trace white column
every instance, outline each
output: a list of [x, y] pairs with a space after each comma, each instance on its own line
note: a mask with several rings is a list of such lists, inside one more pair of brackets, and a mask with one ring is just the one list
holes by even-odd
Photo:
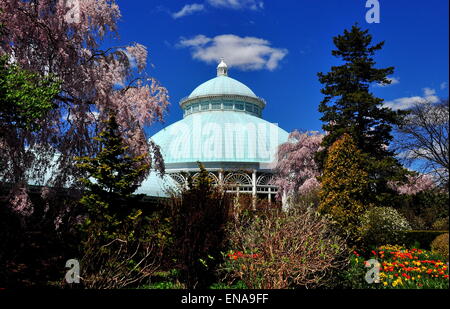
[[223, 170], [220, 170], [218, 171], [219, 185], [223, 185], [223, 181], [224, 177], [223, 178], [224, 174], [223, 176]]
[[268, 190], [269, 188], [268, 199], [269, 204], [271, 204], [271, 189], [269, 186]]
[[283, 211], [287, 211], [289, 207], [288, 202], [288, 197], [286, 191], [287, 190], [283, 190], [282, 197], [282, 209]]
[[220, 191], [224, 193], [226, 192], [226, 189], [223, 182], [224, 176], [223, 170], [221, 169], [217, 171], [218, 175], [218, 186]]

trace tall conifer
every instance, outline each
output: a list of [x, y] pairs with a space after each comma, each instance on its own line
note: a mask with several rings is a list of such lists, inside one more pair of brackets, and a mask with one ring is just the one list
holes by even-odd
[[355, 24], [350, 30], [345, 30], [343, 35], [336, 36], [333, 40], [336, 49], [332, 51], [332, 55], [342, 60], [342, 65], [332, 67], [330, 73], [318, 73], [319, 80], [324, 86], [321, 91], [325, 96], [318, 109], [323, 115], [321, 119], [324, 123], [323, 128], [327, 133], [322, 142], [323, 150], [317, 154], [316, 158], [321, 169], [323, 169], [328, 151], [331, 145], [345, 133], [349, 134], [353, 139], [358, 149], [367, 155], [367, 161], [368, 175], [374, 195], [372, 196], [378, 198], [389, 191], [387, 181], [400, 175], [403, 170], [388, 146], [392, 139], [391, 131], [393, 125], [401, 124], [405, 115], [405, 111], [395, 111], [382, 105], [384, 100], [375, 96], [370, 90], [370, 86], [375, 84], [390, 84], [391, 82], [388, 78], [394, 71], [394, 67], [380, 68], [375, 68], [376, 63], [374, 59], [375, 52], [382, 49], [384, 42], [372, 44], [372, 37], [367, 30], [363, 30]]

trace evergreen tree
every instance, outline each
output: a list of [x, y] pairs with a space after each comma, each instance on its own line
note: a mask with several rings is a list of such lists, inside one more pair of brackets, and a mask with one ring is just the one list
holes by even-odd
[[78, 162], [77, 166], [87, 175], [79, 180], [87, 187], [88, 193], [82, 198], [80, 202], [87, 207], [90, 222], [94, 221], [103, 223], [106, 229], [104, 234], [108, 237], [108, 233], [111, 232], [113, 238], [115, 228], [129, 219], [134, 219], [141, 214], [141, 210], [133, 210], [130, 206], [130, 201], [132, 194], [138, 187], [142, 178], [148, 170], [149, 166], [145, 161], [144, 155], [133, 157], [128, 153], [128, 147], [124, 145], [115, 116], [111, 113], [105, 127], [95, 139], [99, 144], [99, 151], [96, 157], [89, 157], [75, 158]]
[[401, 174], [402, 168], [394, 157], [394, 153], [387, 148], [393, 138], [391, 134], [392, 126], [400, 124], [404, 118], [405, 112], [401, 111], [395, 111], [383, 106], [383, 99], [375, 97], [368, 89], [372, 83], [387, 84], [391, 83], [387, 76], [393, 73], [393, 67], [379, 69], [375, 67], [374, 54], [383, 47], [384, 42], [372, 44], [372, 37], [367, 30], [362, 30], [355, 24], [350, 31], [345, 30], [343, 35], [335, 36], [333, 41], [337, 49], [332, 51], [332, 55], [343, 60], [343, 64], [339, 66], [333, 66], [329, 74], [318, 73], [319, 81], [325, 86], [321, 91], [325, 96], [319, 107], [319, 111], [324, 114], [321, 119], [324, 123], [323, 128], [327, 133], [322, 142], [323, 150], [319, 152], [316, 158], [320, 168], [323, 169], [330, 146], [345, 133], [351, 134], [357, 148], [367, 155], [368, 176], [371, 182], [371, 187], [375, 197], [381, 198], [382, 194], [388, 192], [387, 181]]
[[321, 183], [319, 213], [330, 215], [340, 234], [348, 239], [350, 244], [355, 244], [358, 239], [358, 229], [360, 216], [371, 206], [368, 198], [368, 194], [369, 185], [367, 172], [364, 167], [365, 160], [364, 155], [356, 146], [352, 138], [349, 134], [345, 133], [341, 138], [334, 142], [329, 151], [321, 178]]
[[160, 269], [165, 248], [171, 241], [171, 232], [170, 219], [165, 217], [153, 207], [143, 207], [139, 195], [132, 195], [149, 169], [145, 156], [132, 156], [128, 148], [124, 143], [114, 114], [110, 113], [104, 128], [95, 139], [98, 143], [99, 149], [96, 157], [88, 157], [76, 158], [78, 162], [77, 166], [86, 174], [81, 180], [88, 190], [79, 203], [87, 207], [87, 219], [82, 227], [81, 259], [83, 284], [88, 288], [121, 288], [149, 281], [147, 279]]

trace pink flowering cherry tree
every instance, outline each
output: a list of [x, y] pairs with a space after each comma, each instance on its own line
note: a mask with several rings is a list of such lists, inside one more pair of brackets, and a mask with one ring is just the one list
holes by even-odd
[[284, 200], [287, 196], [307, 194], [319, 188], [320, 185], [317, 179], [319, 172], [317, 165], [314, 159], [316, 152], [320, 149], [323, 135], [316, 132], [300, 132], [296, 130], [289, 135], [289, 141], [279, 146], [278, 151], [278, 161], [275, 175], [272, 181], [273, 184], [279, 186], [278, 197]]
[[[106, 119], [108, 110], [114, 110], [122, 133], [131, 153], [137, 155], [148, 154], [147, 159], [153, 169], [164, 172], [164, 166], [158, 145], [148, 142], [143, 128], [162, 119], [168, 104], [168, 91], [153, 78], [146, 75], [145, 71], [148, 53], [147, 48], [137, 43], [125, 46], [103, 48], [103, 39], [118, 36], [117, 24], [121, 15], [118, 5], [112, 0], [0, 0], [0, 22], [5, 28], [5, 34], [0, 41], [0, 54], [9, 54], [12, 60], [25, 69], [41, 74], [55, 76], [61, 83], [61, 91], [54, 102], [55, 107], [41, 122], [41, 128], [37, 133], [10, 127], [0, 139], [0, 156], [9, 163], [0, 171], [0, 180], [24, 187], [31, 180], [52, 187], [59, 187], [72, 183], [78, 172], [73, 161], [74, 156], [91, 155], [96, 152], [92, 138], [101, 129], [102, 119]], [[19, 196], [12, 196], [12, 201], [28, 203], [23, 190], [15, 189]]]
[[414, 195], [422, 191], [431, 190], [436, 188], [436, 179], [432, 176], [428, 174], [418, 174], [416, 175], [408, 175], [406, 183], [396, 182], [389, 182], [388, 185], [400, 194], [409, 195]]

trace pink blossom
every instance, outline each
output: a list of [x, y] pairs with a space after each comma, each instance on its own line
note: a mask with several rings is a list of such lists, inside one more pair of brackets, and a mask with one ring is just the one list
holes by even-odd
[[396, 190], [399, 194], [412, 195], [416, 194], [422, 191], [436, 189], [436, 184], [435, 179], [431, 175], [423, 174], [416, 175], [418, 176], [412, 175], [407, 175], [407, 183], [393, 182], [389, 182], [389, 186], [393, 189]]
[[[53, 167], [54, 171], [46, 184], [52, 186], [61, 186], [69, 184], [77, 172], [74, 162], [74, 156], [93, 155], [96, 150], [92, 137], [101, 129], [102, 123], [112, 108], [117, 114], [117, 120], [125, 141], [134, 155], [147, 155], [148, 163], [163, 172], [163, 162], [157, 145], [148, 145], [144, 127], [162, 120], [169, 103], [168, 91], [155, 79], [147, 76], [144, 71], [147, 61], [147, 49], [142, 45], [135, 43], [127, 47], [120, 47], [104, 50], [100, 49], [104, 38], [109, 34], [113, 39], [118, 37], [117, 23], [121, 15], [118, 6], [112, 0], [79, 0], [79, 19], [75, 21], [67, 18], [71, 9], [65, 0], [48, 0], [32, 1], [0, 0], [0, 22], [8, 30], [0, 42], [0, 54], [14, 55], [14, 59], [22, 68], [44, 75], [52, 74], [61, 81], [61, 91], [54, 103], [56, 107], [41, 122], [40, 132], [17, 131], [13, 128], [0, 136], [0, 157], [8, 160], [6, 167], [0, 174], [0, 179], [13, 183], [26, 182], [30, 179], [43, 181], [48, 170]], [[136, 66], [128, 57], [134, 58]]]
[[322, 141], [323, 135], [316, 132], [303, 132], [295, 131], [290, 134], [288, 142], [279, 146], [278, 153], [278, 161], [276, 169], [276, 173], [272, 182], [279, 187], [280, 196], [282, 191], [304, 194], [318, 188], [320, 185], [316, 178], [319, 174], [317, 166], [314, 160], [314, 156], [319, 149]]
[[301, 186], [300, 185], [299, 192], [301, 194], [306, 194], [317, 190], [320, 188], [320, 184], [316, 177], [312, 177], [305, 180]]
[[134, 46], [130, 46], [126, 47], [126, 49], [128, 53], [131, 57], [133, 57], [136, 62], [137, 68], [141, 71], [145, 69], [146, 65], [147, 57], [148, 53], [146, 47], [140, 44], [136, 43]]
[[22, 187], [21, 188], [17, 188], [13, 190], [12, 195], [9, 201], [10, 202], [10, 206], [13, 211], [19, 215], [23, 217], [28, 217], [32, 215], [34, 211], [34, 209], [31, 201], [27, 192], [26, 188]]

